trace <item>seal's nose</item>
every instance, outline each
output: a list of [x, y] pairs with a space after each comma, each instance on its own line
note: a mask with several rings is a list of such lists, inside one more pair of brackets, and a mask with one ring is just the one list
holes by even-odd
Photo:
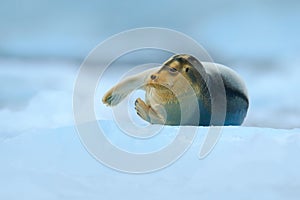
[[149, 77], [153, 80], [154, 80], [158, 77], [157, 76], [153, 74]]

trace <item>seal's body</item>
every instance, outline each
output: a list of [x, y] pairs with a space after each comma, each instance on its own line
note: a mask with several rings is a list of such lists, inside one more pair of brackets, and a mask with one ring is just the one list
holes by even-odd
[[135, 108], [139, 116], [145, 120], [153, 124], [180, 125], [199, 125], [203, 126], [214, 125], [241, 125], [247, 113], [249, 102], [245, 85], [241, 78], [232, 70], [225, 66], [213, 63], [204, 62], [200, 63], [197, 59], [192, 56], [182, 54], [173, 56], [160, 67], [151, 69], [131, 77], [125, 79], [109, 90], [104, 96], [102, 100], [105, 104], [112, 106], [116, 105], [135, 89], [142, 89], [146, 91], [145, 102], [139, 98], [135, 101]]

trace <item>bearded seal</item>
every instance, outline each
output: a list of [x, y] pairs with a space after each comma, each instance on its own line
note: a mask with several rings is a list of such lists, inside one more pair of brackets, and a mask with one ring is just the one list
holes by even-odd
[[[115, 106], [120, 102], [129, 94], [136, 89], [146, 90], [145, 101], [139, 98], [135, 101], [135, 108], [138, 115], [143, 119], [153, 124], [178, 125], [186, 125], [207, 126], [212, 125], [216, 126], [229, 125], [241, 125], [247, 113], [249, 102], [247, 91], [245, 84], [239, 75], [228, 67], [218, 64], [207, 62], [200, 62], [193, 56], [185, 54], [181, 54], [170, 57], [161, 67], [153, 68], [127, 78], [122, 81], [109, 90], [103, 97], [102, 102], [109, 106]], [[217, 103], [214, 108], [217, 108], [217, 115], [220, 107], [225, 113], [222, 121], [212, 121], [212, 97], [210, 93], [210, 88], [219, 88], [215, 80], [218, 75], [223, 85], [224, 101]], [[216, 95], [223, 93], [220, 91], [216, 91]], [[192, 98], [197, 100], [190, 104]], [[185, 120], [181, 119], [184, 113]]]

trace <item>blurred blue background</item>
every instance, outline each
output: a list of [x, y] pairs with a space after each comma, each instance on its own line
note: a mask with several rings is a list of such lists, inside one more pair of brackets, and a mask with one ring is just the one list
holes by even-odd
[[[300, 127], [300, 108], [298, 104], [300, 100], [298, 85], [300, 43], [299, 37], [300, 33], [300, 2], [295, 0], [280, 1], [262, 0], [256, 0], [234, 1], [230, 0], [216, 1], [198, 1], [194, 0], [180, 1], [105, 1], [93, 0], [87, 1], [79, 0], [75, 1], [17, 0], [1, 0], [0, 13], [0, 116], [1, 136], [15, 135], [25, 130], [38, 128], [57, 127], [73, 124], [72, 103], [73, 86], [77, 71], [81, 63], [91, 50], [98, 44], [114, 34], [133, 28], [144, 27], [160, 27], [173, 29], [181, 32], [193, 38], [207, 50], [214, 61], [234, 68], [246, 81], [250, 98], [250, 109], [244, 125], [280, 128], [289, 128]], [[131, 62], [147, 60], [147, 54], [140, 57], [131, 57]], [[155, 54], [149, 54], [150, 57], [160, 56], [161, 52]]]
[[282, 1], [264, 0], [251, 0], [239, 1], [226, 0], [198, 1], [193, 0], [181, 1], [132, 1], [98, 1], [94, 0], [86, 1], [81, 0], [75, 1], [67, 0], [63, 1], [55, 0], [51, 1], [41, 0], [15, 0], [9, 1], [5, 0], [1, 2], [0, 13], [1, 33], [0, 42], [1, 57], [10, 56], [35, 58], [40, 57], [83, 59], [91, 49], [111, 35], [132, 28], [149, 26], [170, 28], [184, 33], [192, 37], [209, 50], [212, 55], [218, 60], [255, 59], [268, 62], [274, 62], [278, 59], [291, 59], [296, 58], [300, 50], [299, 1], [293, 0]]

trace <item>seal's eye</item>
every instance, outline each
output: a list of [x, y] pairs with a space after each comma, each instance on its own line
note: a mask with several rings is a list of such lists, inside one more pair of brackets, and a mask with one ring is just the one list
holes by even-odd
[[178, 71], [177, 70], [177, 69], [172, 67], [171, 68], [170, 66], [169, 71], [173, 73]]
[[189, 70], [189, 68], [186, 68], [185, 71], [188, 72]]

